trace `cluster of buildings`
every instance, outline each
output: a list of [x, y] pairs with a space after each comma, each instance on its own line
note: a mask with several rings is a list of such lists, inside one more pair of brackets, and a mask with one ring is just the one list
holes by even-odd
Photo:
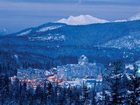
[[18, 69], [17, 73], [17, 77], [20, 79], [26, 79], [24, 78], [33, 79], [39, 79], [40, 80], [45, 78], [46, 76], [45, 75], [45, 71], [40, 69], [36, 69], [31, 68], [27, 69]]
[[40, 86], [45, 80], [48, 81], [49, 81], [53, 83], [57, 83], [61, 85], [68, 85], [68, 84], [72, 86], [80, 86], [84, 84], [85, 84], [90, 87], [97, 85], [101, 85], [102, 83], [102, 73], [103, 73], [105, 69], [103, 65], [101, 64], [93, 63], [89, 63], [88, 58], [85, 56], [83, 55], [79, 58], [78, 63], [79, 64], [69, 64], [61, 66], [58, 66], [55, 68], [50, 69], [50, 71], [45, 71], [45, 70], [29, 68], [30, 69], [18, 69], [17, 76], [17, 78], [21, 81], [27, 82], [28, 83], [34, 86], [34, 87], [39, 84]]
[[44, 82], [47, 80], [45, 74], [46, 73], [45, 70], [37, 69], [29, 68], [27, 69], [18, 69], [17, 74], [18, 75], [11, 78], [13, 81], [16, 77], [17, 78], [19, 79], [21, 83], [26, 83], [27, 84], [27, 88], [33, 87], [35, 90], [38, 85], [41, 87], [45, 86], [44, 85]]

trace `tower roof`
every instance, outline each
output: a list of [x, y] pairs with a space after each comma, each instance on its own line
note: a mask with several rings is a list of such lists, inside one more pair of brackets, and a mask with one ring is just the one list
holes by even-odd
[[84, 55], [83, 55], [79, 58], [78, 62], [79, 63], [77, 64], [84, 65], [88, 63], [88, 58]]

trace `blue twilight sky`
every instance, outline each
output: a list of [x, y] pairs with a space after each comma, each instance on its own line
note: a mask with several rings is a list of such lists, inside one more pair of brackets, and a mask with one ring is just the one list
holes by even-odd
[[56, 21], [62, 18], [66, 18], [71, 15], [75, 16], [82, 15], [91, 15], [96, 17], [105, 19], [111, 21], [115, 20], [126, 19], [138, 13], [140, 13], [140, 0], [0, 0], [0, 30], [4, 29], [5, 28], [7, 29], [9, 33], [18, 31], [25, 28], [39, 25], [44, 23]]

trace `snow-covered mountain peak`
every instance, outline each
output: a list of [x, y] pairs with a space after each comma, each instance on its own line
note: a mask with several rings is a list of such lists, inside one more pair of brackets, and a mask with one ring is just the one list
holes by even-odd
[[9, 31], [5, 28], [1, 29], [0, 30], [0, 35], [3, 35], [7, 33]]
[[69, 25], [84, 25], [88, 24], [101, 23], [105, 23], [109, 21], [106, 20], [97, 18], [90, 15], [82, 15], [78, 16], [69, 16], [71, 17], [61, 19], [56, 22], [63, 23], [65, 23]]
[[140, 20], [140, 13], [137, 14], [129, 18], [129, 20], [133, 21], [134, 20]]

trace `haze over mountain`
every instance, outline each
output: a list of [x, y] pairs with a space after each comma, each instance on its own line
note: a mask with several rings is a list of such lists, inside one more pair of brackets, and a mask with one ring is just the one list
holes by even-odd
[[87, 14], [96, 17], [106, 20], [110, 21], [127, 19], [135, 14], [140, 12], [140, 8], [139, 4], [140, 2], [137, 0], [119, 0], [115, 1], [109, 0], [78, 0], [80, 1], [76, 0], [0, 0], [0, 13], [3, 15], [0, 15], [0, 25], [1, 23], [0, 29], [6, 28], [8, 31], [8, 33], [11, 33], [19, 31], [28, 27], [34, 27], [44, 23], [50, 22], [54, 22], [63, 18], [68, 18], [66, 17], [73, 16], [85, 15]]
[[140, 13], [137, 14], [129, 18], [129, 20], [140, 20]]
[[1, 29], [0, 30], [0, 37], [2, 35], [6, 35], [8, 32], [9, 31], [5, 28]]

